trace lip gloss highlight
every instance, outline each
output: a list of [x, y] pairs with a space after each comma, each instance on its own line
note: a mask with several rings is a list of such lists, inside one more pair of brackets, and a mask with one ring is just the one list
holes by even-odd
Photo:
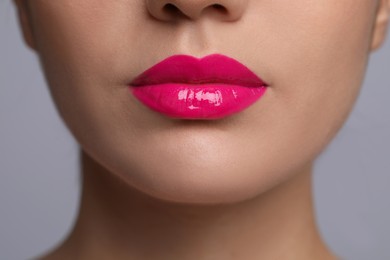
[[184, 55], [177, 55], [171, 56], [145, 71], [134, 79], [130, 84], [130, 88], [133, 94], [139, 101], [152, 110], [172, 118], [187, 119], [218, 119], [235, 114], [247, 108], [263, 96], [266, 91], [268, 84], [266, 83], [248, 68], [234, 59], [228, 57], [220, 54], [213, 54], [200, 59], [192, 56]]

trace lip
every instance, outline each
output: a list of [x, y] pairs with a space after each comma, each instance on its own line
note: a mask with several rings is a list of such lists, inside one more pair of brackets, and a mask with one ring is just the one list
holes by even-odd
[[172, 118], [189, 119], [220, 119], [237, 113], [242, 111], [250, 106], [258, 100], [265, 94], [268, 84], [247, 67], [234, 59], [220, 54], [213, 54], [201, 58], [185, 55], [175, 55], [167, 58], [146, 70], [135, 78], [129, 85], [132, 94], [143, 104], [152, 110], [159, 113]]

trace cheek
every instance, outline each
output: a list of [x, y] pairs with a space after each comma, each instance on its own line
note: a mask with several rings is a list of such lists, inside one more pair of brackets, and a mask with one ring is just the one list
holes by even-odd
[[314, 138], [325, 143], [331, 138], [340, 127], [349, 113], [359, 92], [367, 63], [375, 11], [375, 5], [370, 1], [300, 1], [299, 5], [305, 3], [304, 11], [292, 4], [285, 8], [280, 0], [280, 6], [273, 6], [279, 12], [277, 16], [282, 18], [272, 26], [268, 24], [270, 38], [264, 42], [271, 49], [275, 50], [272, 54], [264, 53], [266, 59], [273, 60], [269, 65], [275, 76], [273, 94], [275, 109], [281, 116], [288, 115], [284, 119], [285, 129], [294, 129], [301, 132], [303, 136]]
[[[113, 114], [125, 114], [123, 108], [119, 109], [121, 101], [127, 96], [127, 89], [123, 86], [131, 72], [137, 69], [134, 60], [143, 42], [135, 39], [139, 28], [139, 21], [143, 19], [137, 17], [140, 7], [138, 1], [117, 1], [113, 2], [98, 0], [70, 0], [64, 1], [34, 0], [33, 11], [39, 52], [41, 60], [50, 89], [60, 113], [71, 129], [90, 126], [92, 122], [96, 123], [97, 118], [112, 118]], [[77, 132], [76, 137], [81, 136]], [[95, 130], [100, 129], [94, 126]]]

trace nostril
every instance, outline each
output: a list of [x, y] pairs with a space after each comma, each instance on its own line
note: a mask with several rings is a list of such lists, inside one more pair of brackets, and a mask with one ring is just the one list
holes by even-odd
[[178, 12], [180, 10], [173, 4], [170, 3], [166, 4], [163, 8], [164, 11], [170, 13], [170, 14], [174, 14]]
[[213, 4], [212, 7], [213, 8], [221, 12], [226, 13], [227, 13], [227, 9], [223, 6], [219, 4]]
[[[167, 14], [172, 17], [182, 16], [191, 17], [196, 16], [191, 13], [191, 12], [187, 10], [189, 12], [183, 12], [183, 10], [179, 7], [174, 4], [170, 3], [168, 3], [163, 6], [163, 12]], [[209, 5], [208, 8], [212, 9], [218, 12], [223, 14], [227, 14], [228, 12], [227, 8], [220, 4], [211, 4], [213, 5]]]
[[222, 5], [218, 4], [213, 4], [212, 7], [216, 9], [224, 9], [224, 7]]

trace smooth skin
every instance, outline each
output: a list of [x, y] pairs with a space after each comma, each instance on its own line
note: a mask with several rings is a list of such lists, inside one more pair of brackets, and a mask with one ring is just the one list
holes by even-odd
[[[308, 260], [337, 259], [319, 235], [314, 214], [311, 185], [313, 163], [340, 129], [350, 112], [360, 91], [370, 53], [381, 45], [385, 38], [390, 10], [390, 0], [263, 0], [27, 0], [15, 0], [26, 44], [37, 53], [59, 113], [80, 145], [83, 181], [79, 215], [68, 237], [60, 245], [39, 259], [214, 259], [259, 259]], [[221, 53], [232, 57], [246, 65], [271, 85], [261, 100], [239, 114], [217, 121], [187, 121], [170, 119], [150, 110], [137, 101], [130, 93], [127, 84], [141, 72], [170, 55], [185, 54], [201, 57], [214, 53]]]

